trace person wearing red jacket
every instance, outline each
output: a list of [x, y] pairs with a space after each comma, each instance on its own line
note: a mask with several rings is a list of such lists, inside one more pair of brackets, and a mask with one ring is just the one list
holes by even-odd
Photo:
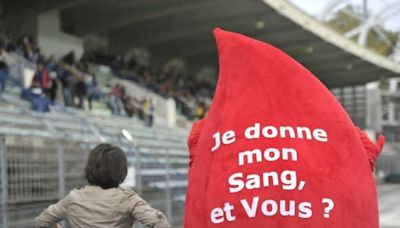
[[43, 92], [47, 95], [49, 99], [53, 101], [55, 100], [56, 90], [55, 83], [50, 75], [49, 71], [48, 70], [43, 62], [39, 61], [37, 64], [37, 69], [33, 78], [32, 84], [34, 85], [38, 85], [42, 88]]

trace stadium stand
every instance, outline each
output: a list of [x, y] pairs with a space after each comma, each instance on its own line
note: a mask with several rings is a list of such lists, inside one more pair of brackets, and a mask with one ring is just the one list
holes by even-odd
[[[123, 62], [117, 55], [97, 53], [85, 53], [80, 59], [76, 59], [73, 50], [57, 61], [51, 56], [43, 56], [35, 40], [30, 36], [22, 36], [18, 39], [13, 39], [4, 34], [0, 34], [5, 40], [0, 51], [3, 57], [0, 61], [9, 67], [11, 79], [25, 90], [21, 91], [22, 97], [31, 103], [32, 109], [42, 111], [48, 111], [48, 106], [52, 104], [60, 104], [65, 106], [98, 111], [102, 112], [108, 109], [115, 115], [130, 116], [135, 115], [144, 119], [154, 112], [159, 116], [169, 118], [164, 110], [168, 110], [172, 107], [187, 118], [191, 120], [198, 118], [202, 118], [205, 114], [211, 101], [213, 86], [205, 82], [196, 82], [171, 67], [160, 68], [141, 64], [133, 58]], [[157, 104], [157, 109], [153, 108]]]
[[[159, 108], [168, 105], [166, 99], [136, 82], [117, 78], [111, 67], [92, 63], [76, 63], [72, 54], [66, 55], [61, 62], [56, 62], [49, 58], [45, 61], [33, 39], [25, 37], [14, 47], [2, 49], [2, 55], [6, 56], [9, 76], [5, 82], [5, 90], [0, 97], [0, 176], [1, 210], [0, 227], [31, 227], [34, 219], [45, 207], [63, 197], [72, 189], [84, 185], [83, 170], [89, 150], [99, 142], [108, 142], [120, 146], [127, 153], [129, 165], [127, 178], [122, 186], [134, 189], [155, 207], [164, 211], [173, 227], [178, 227], [182, 224], [183, 208], [187, 183], [187, 173], [188, 157], [186, 145], [187, 130], [166, 125], [162, 115], [159, 115], [154, 125], [147, 122], [148, 111], [144, 110], [145, 101], [135, 100], [134, 115], [128, 115], [125, 103], [121, 102], [121, 112], [116, 113], [110, 102], [114, 85], [121, 85], [118, 99], [126, 99], [126, 92], [123, 86], [134, 86], [136, 92], [140, 91], [142, 96], [149, 96], [156, 101]], [[88, 103], [90, 84], [86, 83], [89, 76], [96, 76], [96, 89], [99, 93], [98, 97], [91, 101], [91, 112], [84, 111], [84, 103]], [[45, 84], [45, 79], [50, 76], [59, 99], [54, 99]], [[86, 87], [84, 102], [76, 93], [78, 84], [84, 82]], [[79, 102], [74, 102], [73, 92]], [[69, 79], [65, 80], [64, 75], [68, 75]], [[44, 65], [44, 70], [38, 69]]]
[[[187, 176], [187, 149], [185, 145], [187, 130], [165, 125], [169, 120], [169, 115], [163, 111], [170, 107], [171, 100], [176, 103], [177, 119], [171, 121], [182, 126], [187, 126], [187, 120], [199, 119], [206, 114], [214, 83], [202, 85], [193, 81], [198, 75], [184, 75], [158, 65], [174, 58], [182, 58], [190, 72], [196, 72], [204, 67], [214, 67], [218, 61], [216, 46], [211, 34], [212, 29], [217, 26], [269, 42], [292, 56], [316, 75], [329, 88], [336, 88], [335, 94], [358, 126], [367, 127], [366, 113], [368, 92], [358, 86], [385, 77], [397, 77], [400, 71], [400, 65], [353, 43], [292, 6], [290, 1], [270, 0], [250, 1], [234, 0], [178, 1], [174, 0], [132, 1], [54, 0], [20, 1], [6, 0], [0, 3], [2, 16], [0, 61], [6, 61], [10, 75], [3, 94], [0, 87], [0, 213], [0, 228], [13, 227], [32, 227], [32, 220], [42, 209], [63, 196], [71, 189], [83, 185], [82, 171], [88, 151], [97, 143], [105, 141], [119, 145], [126, 151], [130, 165], [129, 174], [125, 186], [132, 187], [154, 206], [164, 211], [174, 227], [180, 227], [183, 213], [183, 205]], [[20, 99], [23, 89], [29, 89], [38, 62], [45, 62], [49, 72], [56, 72], [58, 102], [47, 110], [48, 103], [45, 96], [37, 102]], [[397, 213], [391, 213], [399, 207], [398, 186], [380, 186], [382, 228], [400, 227]], [[113, 46], [103, 53], [83, 53], [83, 61], [74, 61], [73, 54], [67, 52], [74, 49], [77, 56], [86, 51], [83, 42], [91, 34], [105, 34], [103, 38]], [[396, 144], [385, 145], [385, 150], [378, 164], [378, 173], [398, 173], [400, 155], [386, 152], [400, 151], [400, 146]], [[121, 55], [139, 47], [146, 47], [154, 60], [145, 66], [134, 59], [122, 61]], [[88, 80], [86, 95], [81, 96], [83, 105], [71, 99], [82, 73]], [[400, 135], [391, 122], [379, 120], [386, 137], [385, 129], [391, 130], [395, 140]], [[156, 104], [154, 126], [146, 122], [151, 100]], [[100, 94], [93, 99], [89, 108], [88, 92], [93, 84], [93, 77], [97, 83], [96, 88]], [[29, 34], [14, 38], [8, 34], [32, 33], [41, 45], [41, 50]], [[117, 95], [118, 101], [112, 104], [112, 95]], [[390, 100], [396, 100], [398, 95], [392, 94]], [[77, 40], [81, 41], [78, 50], [75, 45]], [[389, 98], [383, 93], [382, 102]], [[373, 104], [373, 108], [378, 110], [380, 105]], [[386, 113], [386, 106], [382, 105], [381, 109]], [[0, 68], [0, 86], [2, 81]]]
[[[29, 105], [22, 107], [14, 103], [2, 101], [0, 105], [0, 161], [2, 165], [1, 191], [2, 210], [6, 212], [0, 222], [0, 227], [6, 223], [10, 227], [31, 227], [33, 218], [50, 203], [55, 201], [66, 194], [70, 190], [85, 183], [82, 176], [83, 169], [88, 152], [97, 142], [106, 141], [121, 146], [127, 153], [129, 164], [129, 173], [125, 183], [125, 187], [132, 187], [153, 205], [166, 213], [174, 227], [179, 227], [182, 222], [183, 204], [187, 182], [187, 171], [188, 157], [185, 143], [187, 130], [158, 125], [151, 128], [145, 126], [143, 121], [136, 118], [130, 118], [115, 116], [107, 117], [78, 110], [59, 107], [53, 108], [49, 113], [40, 113], [29, 110]], [[121, 132], [129, 132], [129, 141]], [[24, 102], [14, 97], [13, 102]]]

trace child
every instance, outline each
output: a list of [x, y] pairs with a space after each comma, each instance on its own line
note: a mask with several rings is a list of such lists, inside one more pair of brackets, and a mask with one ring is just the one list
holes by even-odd
[[84, 174], [89, 184], [81, 189], [72, 190], [66, 197], [55, 204], [51, 205], [38, 216], [35, 220], [35, 227], [54, 227], [56, 223], [63, 219], [67, 219], [72, 227], [115, 227], [113, 228], [131, 227], [136, 220], [146, 226], [153, 228], [165, 228], [170, 227], [164, 215], [159, 211], [151, 207], [148, 203], [138, 196], [135, 192], [122, 189], [118, 187], [124, 180], [127, 174], [127, 159], [123, 151], [118, 147], [108, 144], [99, 144], [90, 153], [85, 169]]

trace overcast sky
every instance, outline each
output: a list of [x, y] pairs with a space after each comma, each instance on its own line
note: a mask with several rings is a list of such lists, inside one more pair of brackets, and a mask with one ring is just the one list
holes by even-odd
[[[389, 8], [393, 8], [396, 3], [399, 10], [388, 19], [384, 23], [384, 27], [390, 30], [395, 31], [400, 31], [400, 0], [368, 0], [368, 9], [372, 14], [380, 11], [383, 7], [392, 6]], [[312, 15], [317, 16], [322, 10], [325, 6], [335, 0], [288, 0], [293, 3], [308, 13]], [[356, 6], [361, 7], [363, 3], [363, 0], [348, 0], [349, 4]]]

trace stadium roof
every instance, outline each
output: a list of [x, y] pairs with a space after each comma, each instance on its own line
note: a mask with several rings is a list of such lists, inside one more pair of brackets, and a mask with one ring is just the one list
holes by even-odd
[[[383, 76], [391, 77], [400, 75], [400, 64], [394, 62], [373, 52], [361, 47], [322, 25], [318, 22], [284, 0], [173, 0], [148, 0], [144, 1], [118, 0], [80, 0], [64, 1], [58, 0], [53, 2], [60, 2], [62, 27], [64, 31], [81, 36], [94, 33], [106, 35], [109, 39], [111, 45], [114, 50], [123, 51], [133, 47], [148, 47], [153, 58], [159, 65], [172, 58], [184, 58], [188, 66], [194, 69], [199, 69], [204, 66], [216, 66], [218, 62], [215, 42], [212, 36], [212, 29], [218, 26], [224, 29], [241, 33], [270, 43], [285, 51], [309, 69], [329, 87], [334, 87], [361, 84], [379, 79]], [[49, 0], [25, 1], [28, 2], [45, 2], [40, 6], [44, 7]], [[8, 5], [13, 5], [13, 0], [8, 0]]]

